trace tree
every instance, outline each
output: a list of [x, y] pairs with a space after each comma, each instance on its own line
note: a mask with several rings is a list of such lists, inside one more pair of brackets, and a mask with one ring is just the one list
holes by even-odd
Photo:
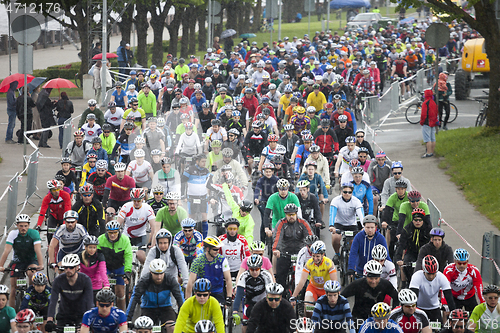
[[165, 21], [168, 13], [172, 5], [172, 1], [165, 1], [167, 2], [157, 0], [153, 1], [146, 1], [148, 4], [149, 11], [151, 15], [151, 25], [154, 34], [153, 41], [152, 63], [160, 67], [163, 67], [163, 33], [165, 25]]
[[138, 37], [137, 56], [137, 63], [144, 67], [148, 67], [147, 50], [147, 32], [149, 27], [149, 23], [147, 17], [148, 9], [145, 4], [146, 0], [138, 0], [136, 6], [136, 12], [135, 21]]
[[[447, 21], [458, 20], [462, 20], [466, 23], [473, 29], [480, 33], [485, 40], [485, 46], [489, 61], [491, 72], [500, 68], [500, 40], [498, 37], [500, 33], [499, 23], [496, 18], [495, 0], [469, 0], [465, 10], [454, 3], [450, 0], [427, 0], [426, 6], [431, 7], [436, 13], [445, 13], [450, 16], [442, 18]], [[486, 126], [492, 127], [496, 127], [500, 126], [500, 91], [498, 90], [500, 86], [500, 75], [490, 75], [489, 90], [489, 100]], [[418, 8], [425, 2], [417, 0], [402, 0], [399, 5], [408, 8], [411, 6]], [[472, 9], [475, 13], [474, 17], [466, 11]], [[391, 0], [391, 2], [398, 2], [395, 0]]]

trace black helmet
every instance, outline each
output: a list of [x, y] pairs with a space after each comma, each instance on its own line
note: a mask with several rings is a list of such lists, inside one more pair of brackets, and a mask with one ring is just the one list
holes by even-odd
[[247, 200], [243, 200], [240, 204], [240, 209], [244, 212], [249, 212], [251, 211], [253, 207], [253, 203], [251, 201]]
[[239, 221], [235, 218], [230, 218], [228, 219], [227, 219], [224, 225], [226, 228], [230, 225], [234, 224], [238, 226], [239, 228], [240, 224]]
[[221, 125], [221, 121], [217, 119], [213, 119], [211, 122], [211, 125], [214, 126], [219, 126]]
[[102, 129], [103, 131], [107, 131], [107, 130], [111, 131], [113, 128], [111, 124], [107, 123], [105, 123], [104, 125], [103, 123]]
[[136, 97], [132, 97], [129, 101], [129, 103], [139, 102], [138, 101], [138, 99]]
[[104, 303], [109, 303], [114, 302], [115, 298], [115, 295], [112, 290], [108, 289], [103, 289], [99, 291], [96, 296], [96, 301]]
[[318, 238], [316, 235], [308, 235], [304, 240], [305, 244], [309, 246], [310, 246], [319, 239]]
[[100, 137], [94, 137], [92, 140], [92, 144], [97, 143], [103, 144], [102, 143], [102, 141]]
[[297, 213], [298, 211], [298, 207], [294, 203], [291, 203], [287, 204], [284, 208], [284, 212], [287, 213]]

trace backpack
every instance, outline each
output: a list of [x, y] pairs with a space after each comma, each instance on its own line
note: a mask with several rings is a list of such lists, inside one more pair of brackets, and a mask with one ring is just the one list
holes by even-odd
[[[178, 267], [178, 263], [176, 258], [175, 255], [174, 246], [171, 245], [170, 248], [169, 253], [170, 251], [170, 257], [172, 261], [175, 265], [177, 267]], [[156, 254], [155, 258], [157, 259], [161, 257], [160, 256], [161, 254], [159, 249], [157, 247], [156, 250]]]

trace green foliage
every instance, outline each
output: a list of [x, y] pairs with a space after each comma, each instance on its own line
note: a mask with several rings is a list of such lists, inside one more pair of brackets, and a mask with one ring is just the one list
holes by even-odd
[[439, 132], [435, 151], [437, 155], [445, 157], [445, 164], [441, 163], [440, 167], [444, 166], [448, 167], [447, 173], [451, 176], [451, 180], [462, 190], [468, 201], [475, 205], [478, 211], [489, 218], [495, 226], [500, 227], [500, 197], [497, 193], [497, 190], [500, 185], [500, 171], [497, 164], [496, 156], [493, 152], [498, 150], [498, 146], [500, 139], [500, 128], [491, 128], [471, 127]]
[[[446, 22], [450, 22], [456, 19], [462, 19], [466, 16], [470, 16], [459, 6], [458, 6], [450, 0], [430, 0], [426, 1], [418, 0], [391, 0], [392, 3], [396, 3], [399, 5], [395, 8], [398, 12], [401, 7], [408, 9], [409, 7], [418, 8], [423, 5], [431, 8], [435, 13], [440, 14], [446, 14], [444, 15], [440, 15], [440, 19]], [[472, 5], [470, 0], [468, 6], [469, 9]], [[472, 1], [473, 3], [478, 2], [476, 1]]]

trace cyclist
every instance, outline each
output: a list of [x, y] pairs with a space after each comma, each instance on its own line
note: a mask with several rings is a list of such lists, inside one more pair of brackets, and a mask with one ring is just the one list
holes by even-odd
[[32, 285], [28, 289], [23, 297], [22, 302], [20, 306], [20, 310], [29, 309], [33, 310], [37, 316], [42, 317], [45, 321], [47, 318], [47, 314], [51, 293], [51, 288], [47, 286], [48, 282], [48, 278], [43, 272], [38, 272], [33, 275], [32, 280]]
[[407, 185], [407, 190], [412, 188], [410, 181], [403, 176], [402, 177], [403, 171], [403, 164], [399, 161], [394, 161], [391, 165], [391, 170], [393, 177], [389, 177], [384, 181], [383, 186], [381, 193], [381, 202], [383, 207], [384, 207], [388, 199], [396, 190], [395, 185], [397, 181], [401, 179], [401, 180], [405, 181]]
[[295, 312], [290, 302], [282, 297], [284, 290], [283, 286], [278, 283], [271, 283], [266, 286], [267, 297], [257, 302], [253, 308], [251, 315], [248, 322], [246, 333], [265, 332], [273, 333], [282, 332], [293, 332], [293, 324], [295, 321]]
[[10, 330], [15, 333], [16, 327], [15, 322], [16, 312], [13, 307], [7, 305], [9, 298], [9, 289], [4, 285], [0, 285], [0, 330], [3, 332], [9, 332]]
[[100, 236], [99, 235], [97, 249], [104, 255], [106, 262], [107, 275], [113, 274], [116, 280], [115, 291], [117, 299], [117, 305], [120, 309], [125, 310], [125, 287], [124, 276], [129, 282], [131, 277], [133, 255], [129, 239], [126, 235], [122, 234], [120, 224], [116, 221], [111, 221], [106, 224], [106, 233]]
[[425, 312], [417, 308], [417, 296], [411, 289], [403, 289], [398, 293], [398, 298], [401, 306], [394, 308], [389, 316], [394, 322], [398, 323], [404, 333], [430, 333], [432, 332], [428, 318]]
[[[389, 178], [391, 173], [391, 168], [386, 162], [386, 154], [382, 151], [378, 151], [375, 157], [377, 163], [371, 163], [370, 168], [368, 172], [370, 177], [370, 182], [372, 185], [372, 189], [376, 190], [379, 195], [382, 191], [385, 180]], [[385, 201], [381, 203], [385, 206]]]
[[113, 332], [113, 333], [126, 331], [128, 329], [126, 316], [123, 311], [114, 306], [115, 294], [109, 289], [103, 289], [96, 294], [96, 306], [88, 311], [83, 315], [82, 324], [80, 331], [82, 333], [86, 333], [91, 332], [96, 333]]
[[158, 170], [155, 174], [153, 178], [152, 186], [154, 187], [158, 185], [162, 185], [167, 193], [172, 192], [176, 192], [180, 193], [181, 188], [180, 175], [179, 171], [173, 168], [172, 167], [172, 162], [171, 158], [167, 157], [163, 157], [161, 160], [161, 164], [162, 170]]
[[121, 162], [128, 163], [130, 160], [130, 155], [132, 151], [135, 147], [135, 140], [136, 136], [133, 132], [135, 124], [131, 122], [128, 122], [123, 125], [123, 133], [120, 129], [121, 134], [118, 137], [112, 151], [110, 159], [114, 161], [117, 152], [119, 148], [120, 151], [119, 160]]
[[97, 156], [97, 161], [102, 160], [106, 162], [108, 162], [108, 156], [106, 151], [102, 146], [102, 139], [99, 137], [94, 137], [91, 142], [92, 143], [92, 147], [87, 153], [87, 155], [94, 154]]
[[149, 251], [143, 268], [141, 273], [141, 277], [146, 276], [150, 271], [149, 267], [151, 262], [156, 259], [162, 259], [166, 265], [166, 274], [170, 276], [179, 277], [178, 282], [181, 286], [185, 288], [187, 284], [189, 275], [188, 267], [185, 260], [183, 251], [172, 243], [172, 235], [167, 229], [160, 229], [156, 235], [156, 248]]
[[352, 195], [354, 186], [350, 183], [341, 184], [342, 194], [336, 197], [331, 201], [330, 206], [329, 231], [332, 233], [332, 245], [335, 252], [334, 262], [338, 265], [338, 260], [340, 248], [341, 235], [336, 233], [336, 229], [343, 231], [351, 231], [356, 232], [358, 231], [357, 220], [363, 221], [364, 217], [363, 208], [361, 201]]
[[97, 247], [99, 243], [98, 238], [92, 235], [88, 235], [84, 240], [84, 251], [79, 253], [80, 263], [80, 271], [84, 273], [90, 277], [92, 281], [94, 297], [94, 302], [97, 292], [103, 288], [109, 288], [110, 285], [106, 273], [107, 273], [105, 257], [102, 252], [97, 252]]
[[420, 270], [422, 269], [421, 265], [423, 257], [427, 255], [432, 255], [438, 260], [440, 271], [444, 272], [445, 267], [449, 264], [454, 262], [453, 250], [449, 245], [444, 242], [445, 232], [440, 228], [433, 228], [430, 232], [430, 242], [421, 247], [418, 256], [416, 264], [415, 270]]
[[391, 309], [389, 305], [383, 302], [378, 302], [371, 307], [371, 313], [372, 317], [369, 318], [364, 322], [359, 331], [361, 333], [377, 333], [381, 332], [386, 333], [403, 333], [401, 327], [393, 320], [388, 318], [391, 313]]
[[362, 71], [363, 76], [358, 82], [356, 89], [356, 92], [358, 95], [362, 94], [366, 95], [367, 94], [371, 94], [371, 95], [375, 94], [375, 82], [374, 77], [370, 76], [370, 72], [367, 68]]
[[498, 301], [500, 294], [500, 288], [495, 285], [487, 285], [483, 290], [483, 296], [487, 301], [475, 307], [470, 318], [471, 322], [471, 329], [474, 329], [476, 333], [491, 333], [495, 332], [498, 328], [498, 323], [500, 319], [500, 306]]
[[[39, 232], [29, 228], [30, 224], [30, 216], [26, 214], [19, 214], [16, 218], [16, 225], [17, 229], [10, 231], [7, 237], [6, 243], [0, 261], [0, 273], [5, 271], [4, 265], [11, 251], [13, 250], [12, 258], [9, 267], [12, 270], [18, 269], [21, 270], [27, 270], [26, 273], [31, 280], [34, 273], [31, 268], [38, 270], [43, 270], [43, 257], [41, 247], [41, 241]], [[17, 279], [23, 277], [25, 273], [11, 271], [10, 276], [11, 290], [9, 304], [11, 307], [15, 307], [16, 297]]]
[[153, 169], [150, 163], [145, 160], [145, 151], [142, 149], [137, 149], [134, 153], [135, 160], [130, 161], [127, 167], [126, 171], [126, 175], [132, 177], [136, 183], [136, 187], [141, 187], [147, 190], [147, 189], [151, 188], [152, 182], [154, 175]]
[[207, 157], [207, 161], [206, 168], [213, 172], [217, 168], [216, 163], [221, 160], [222, 160], [223, 157], [221, 153], [222, 146], [222, 142], [219, 140], [213, 140], [210, 144], [211, 151], [208, 153]]
[[[461, 309], [454, 309], [450, 314], [447, 325], [446, 323], [447, 328], [443, 329], [440, 333], [472, 333], [472, 320], [470, 325], [468, 324], [469, 320], [469, 313]], [[492, 326], [494, 325], [498, 325], [498, 321], [494, 324], [492, 322]], [[495, 330], [498, 330], [498, 326], [496, 326]], [[494, 332], [491, 328], [489, 332]]]
[[267, 140], [269, 144], [262, 150], [259, 165], [257, 170], [262, 171], [262, 166], [266, 163], [270, 163], [273, 156], [277, 154], [276, 149], [278, 143], [279, 135], [275, 134], [272, 134], [268, 135]]
[[141, 277], [134, 288], [127, 311], [127, 318], [130, 322], [135, 311], [136, 306], [141, 302], [141, 316], [147, 316], [155, 322], [159, 322], [163, 325], [167, 325], [167, 331], [170, 333], [174, 331], [173, 325], [176, 319], [176, 314], [172, 307], [171, 298], [172, 294], [179, 307], [184, 303], [184, 299], [181, 294], [176, 274], [166, 274], [167, 266], [164, 260], [158, 258], [152, 260], [149, 265], [149, 272]]
[[481, 304], [485, 302], [482, 292], [483, 286], [481, 275], [477, 267], [469, 263], [470, 254], [464, 248], [459, 248], [454, 251], [454, 263], [450, 263], [444, 270], [443, 273], [448, 279], [450, 283], [455, 305], [458, 309], [464, 308], [467, 312], [471, 313], [477, 305], [476, 294]]
[[77, 180], [76, 175], [74, 171], [70, 169], [71, 167], [72, 162], [70, 158], [68, 157], [62, 157], [61, 160], [61, 170], [59, 170], [56, 174], [56, 176], [61, 176], [61, 174], [64, 178], [64, 186], [69, 188], [71, 192], [75, 192], [76, 188], [75, 187], [79, 184]]
[[236, 294], [233, 306], [233, 317], [236, 324], [239, 324], [241, 319], [238, 314], [238, 311], [242, 298], [245, 297], [243, 316], [243, 323], [242, 332], [246, 332], [246, 326], [251, 315], [252, 310], [256, 303], [266, 297], [266, 286], [274, 282], [273, 277], [268, 271], [262, 269], [263, 261], [263, 257], [257, 254], [253, 254], [246, 260], [247, 268], [237, 281], [237, 285]]
[[398, 240], [396, 237], [397, 228], [399, 217], [399, 209], [401, 204], [408, 201], [407, 192], [407, 183], [400, 179], [395, 183], [396, 192], [391, 195], [387, 201], [383, 210], [382, 217], [382, 223], [381, 225], [382, 229], [386, 230], [386, 239], [389, 246], [389, 256], [394, 257], [395, 246], [396, 246]]
[[94, 196], [94, 187], [90, 184], [80, 187], [79, 191], [82, 197], [76, 201], [72, 208], [78, 215], [78, 224], [84, 226], [88, 233], [97, 237], [105, 231], [105, 220], [103, 207], [99, 199]]
[[253, 164], [254, 158], [260, 155], [267, 143], [267, 133], [262, 131], [263, 123], [262, 121], [254, 121], [252, 124], [252, 130], [248, 132], [246, 136], [244, 141], [244, 145], [246, 152], [248, 167], [247, 172], [251, 173], [253, 169]]
[[84, 313], [93, 307], [93, 292], [91, 279], [83, 273], [79, 272], [80, 261], [77, 254], [67, 254], [61, 262], [61, 266], [65, 272], [55, 278], [52, 284], [52, 291], [47, 316], [47, 322], [45, 325], [45, 331], [53, 331], [55, 327], [54, 321], [56, 308], [59, 304], [56, 320], [57, 320], [57, 326], [64, 326], [68, 325], [73, 326], [80, 325]]
[[[291, 164], [289, 160], [285, 158], [284, 154], [280, 154], [276, 155], [272, 158], [271, 163], [274, 167], [275, 171], [275, 175], [280, 179], [285, 179], [289, 181], [291, 183], [293, 183], [293, 175], [294, 175]], [[279, 150], [279, 146], [278, 149], [276, 150]]]
[[[192, 261], [189, 279], [185, 294], [189, 297], [191, 294], [193, 287], [196, 283], [196, 279], [203, 277], [209, 280], [212, 286], [211, 295], [217, 299], [222, 305], [227, 300], [230, 304], [232, 300], [232, 282], [228, 260], [221, 255], [219, 253], [222, 244], [216, 236], [208, 236], [203, 240], [204, 248], [204, 253]], [[226, 300], [224, 293], [224, 282], [226, 289]], [[196, 291], [196, 285], [194, 290]]]
[[286, 277], [288, 273], [291, 262], [291, 255], [297, 254], [304, 245], [304, 240], [309, 235], [313, 234], [308, 222], [298, 217], [297, 215], [299, 207], [293, 203], [289, 203], [282, 209], [286, 216], [278, 221], [273, 231], [273, 255], [277, 257], [276, 272], [276, 281], [282, 286], [287, 286]]
[[374, 202], [373, 195], [370, 183], [369, 183], [362, 179], [365, 173], [362, 167], [358, 166], [352, 168], [351, 172], [353, 179], [351, 183], [353, 184], [353, 195], [359, 199], [363, 203], [364, 209], [365, 214], [373, 215], [374, 208]]
[[184, 218], [181, 222], [182, 231], [179, 231], [175, 236], [173, 241], [175, 246], [181, 249], [184, 255], [186, 263], [190, 266], [193, 260], [199, 255], [203, 255], [203, 238], [202, 234], [198, 231], [194, 229], [196, 225], [196, 221], [190, 218]]
[[[64, 215], [64, 224], [58, 228], [49, 245], [49, 249], [48, 253], [51, 266], [55, 263], [60, 263], [66, 254], [77, 254], [84, 250], [83, 240], [88, 236], [88, 232], [83, 225], [77, 223], [78, 215], [75, 211], [69, 210]], [[56, 255], [56, 249], [59, 249]]]
[[355, 144], [355, 140], [356, 140], [354, 136], [348, 136], [345, 140], [346, 146], [342, 147], [339, 151], [339, 155], [336, 161], [334, 174], [337, 178], [343, 174], [349, 171], [349, 162], [353, 159], [357, 159], [358, 155], [359, 148]]
[[[260, 241], [253, 241], [249, 246], [252, 255], [256, 254], [262, 257], [263, 261], [262, 268], [270, 273], [272, 278], [273, 282], [275, 282], [275, 278], [273, 273], [272, 264], [268, 257], [264, 257], [264, 254], [266, 247], [265, 243]], [[240, 280], [241, 275], [248, 269], [247, 261], [248, 261], [250, 257], [246, 257], [242, 262], [240, 269], [236, 278], [236, 282]]]
[[425, 312], [431, 322], [438, 322], [442, 323], [440, 296], [440, 290], [441, 290], [450, 310], [454, 310], [455, 308], [453, 297], [449, 281], [444, 274], [439, 271], [439, 264], [435, 257], [428, 255], [422, 260], [422, 270], [414, 273], [411, 280], [409, 287], [418, 296], [417, 306]]
[[364, 267], [366, 263], [373, 259], [372, 254], [373, 249], [379, 244], [386, 248], [387, 246], [385, 239], [377, 230], [378, 220], [374, 215], [366, 215], [363, 220], [363, 230], [356, 234], [353, 240], [349, 254], [348, 269], [347, 274], [352, 276], [355, 272], [358, 276], [362, 276]]
[[[300, 208], [300, 203], [297, 197], [294, 193], [289, 192], [290, 184], [288, 180], [284, 179], [280, 179], [276, 184], [277, 190], [278, 188], [278, 193], [275, 193], [270, 196], [267, 201], [265, 210], [263, 223], [265, 232], [268, 238], [272, 236], [272, 232], [280, 220], [285, 217], [284, 207], [289, 203], [293, 203]], [[272, 211], [272, 224], [269, 220]]]
[[294, 107], [293, 108], [293, 116], [290, 117], [289, 123], [294, 126], [293, 133], [297, 135], [303, 131], [303, 130], [310, 129], [310, 118], [304, 113], [306, 112], [304, 107], [298, 105]]
[[92, 185], [95, 192], [95, 197], [101, 202], [103, 198], [105, 187], [107, 181], [112, 175], [108, 170], [108, 165], [107, 161], [103, 160], [98, 160], [96, 163], [96, 171], [90, 174], [87, 181], [87, 184]]
[[303, 135], [302, 136], [302, 145], [300, 140], [297, 142], [294, 149], [295, 154], [292, 152], [292, 158], [294, 158], [293, 165], [294, 163], [294, 172], [297, 179], [300, 172], [300, 168], [305, 162], [311, 153], [310, 149], [312, 145], [314, 137], [309, 132]]
[[[412, 220], [412, 214], [415, 209], [419, 209], [423, 210], [423, 216], [425, 227], [429, 229], [429, 232], [432, 227], [430, 220], [430, 212], [427, 204], [421, 201], [421, 194], [417, 191], [411, 191], [407, 193], [408, 201], [401, 204], [399, 211], [398, 226], [396, 238], [400, 239], [399, 235], [401, 235], [403, 229], [409, 225]], [[422, 247], [425, 244], [421, 244]]]
[[312, 254], [310, 248], [312, 244], [316, 242], [319, 238], [315, 234], [306, 236], [305, 240], [304, 241], [305, 245], [299, 252], [297, 256], [296, 264], [295, 269], [295, 287], [299, 284], [297, 283], [301, 280], [302, 272], [303, 274], [303, 269], [308, 260], [312, 258]]
[[[360, 146], [360, 148], [358, 152], [358, 156], [359, 166], [363, 168], [364, 172], [367, 173], [369, 169], [371, 162], [370, 158], [368, 160], [369, 154], [368, 150], [366, 147]], [[356, 137], [360, 137], [360, 134], [357, 134]], [[374, 199], [374, 203], [376, 203], [375, 198]], [[358, 132], [362, 131], [363, 130], [358, 130]], [[358, 145], [359, 141], [357, 141]]]
[[[391, 80], [395, 80], [398, 78], [405, 79], [407, 76], [407, 64], [405, 60], [404, 59], [404, 53], [399, 53], [396, 60], [394, 60], [392, 67], [391, 76]], [[402, 87], [402, 99], [404, 102], [406, 90], [406, 85], [405, 83], [401, 83]]]
[[322, 219], [323, 214], [322, 214], [317, 196], [316, 196], [309, 191], [310, 184], [309, 180], [299, 180], [297, 184], [298, 191], [299, 193], [298, 197], [301, 209], [303, 218], [311, 224], [311, 226], [315, 225], [315, 230], [316, 236], [319, 236], [319, 228], [324, 227]]
[[309, 307], [314, 308], [310, 304], [314, 304], [320, 296], [325, 295], [325, 291], [324, 286], [327, 281], [336, 281], [337, 277], [337, 270], [332, 260], [325, 256], [326, 250], [326, 246], [324, 242], [318, 240], [310, 246], [310, 249], [312, 256], [306, 263], [303, 269], [303, 273], [300, 280], [296, 286], [290, 300], [291, 304], [295, 306], [296, 300], [309, 277], [309, 283], [306, 290], [304, 301], [305, 301], [306, 314], [307, 318], [312, 316], [312, 311], [308, 310]]
[[[43, 198], [36, 229], [40, 230], [43, 222], [47, 222], [47, 228], [49, 229], [56, 228], [63, 223], [63, 216], [65, 212], [71, 209], [71, 199], [69, 194], [64, 191], [62, 191], [57, 180], [54, 179], [47, 182], [47, 188], [49, 189], [49, 193]], [[53, 233], [48, 232], [47, 237], [47, 241], [50, 243]], [[47, 217], [48, 210], [50, 212]]]
[[[134, 325], [133, 325], [136, 330], [137, 333], [152, 333], [153, 329], [154, 323], [152, 319], [146, 316], [140, 316], [135, 320]], [[125, 333], [131, 333], [134, 331], [128, 331]]]
[[69, 143], [64, 152], [64, 157], [70, 158], [74, 166], [82, 167], [86, 159], [87, 152], [92, 148], [92, 143], [83, 140], [85, 134], [82, 130], [78, 130], [74, 132], [74, 141]]
[[304, 166], [301, 173], [305, 173], [307, 170], [306, 165], [312, 161], [316, 162], [316, 167], [317, 165], [316, 172], [323, 178], [325, 185], [326, 189], [330, 189], [330, 183], [329, 164], [327, 158], [320, 153], [320, 147], [317, 145], [313, 145], [309, 148], [310, 154], [305, 161]]
[[[109, 178], [106, 183], [104, 195], [102, 203], [103, 207], [106, 208], [107, 213], [114, 216], [119, 209], [121, 207], [130, 200], [130, 189], [135, 188], [135, 182], [132, 177], [125, 175], [126, 164], [121, 162], [115, 164], [115, 175]], [[108, 220], [111, 217], [108, 215]]]
[[[130, 240], [130, 244], [140, 247], [137, 253], [138, 260], [143, 264], [145, 260], [146, 256], [144, 247], [148, 244], [147, 224], [149, 223], [152, 235], [155, 235], [160, 228], [160, 223], [155, 221], [155, 217], [152, 207], [144, 203], [145, 191], [140, 188], [135, 188], [130, 191], [130, 198], [133, 200], [123, 205], [117, 217], [117, 222], [123, 227], [124, 233]], [[151, 238], [151, 247], [154, 247], [156, 242], [155, 238]]]
[[92, 153], [87, 155], [87, 162], [83, 165], [82, 169], [82, 173], [80, 183], [79, 185], [80, 187], [86, 184], [87, 181], [90, 174], [96, 171], [97, 155]]
[[168, 206], [168, 202], [167, 201], [164, 197], [164, 190], [163, 186], [159, 185], [156, 185], [156, 186], [152, 188], [153, 197], [145, 201], [149, 205], [154, 209], [153, 210], [155, 214], [155, 217], [160, 209]]
[[[395, 289], [397, 289], [397, 282], [398, 284], [395, 266], [392, 261], [387, 260], [388, 256], [387, 248], [383, 244], [378, 244], [372, 248], [372, 259], [378, 262], [382, 265], [382, 271], [381, 278], [388, 280], [391, 282]], [[366, 272], [363, 273], [366, 275]]]
[[201, 326], [197, 324], [201, 321], [209, 319], [214, 323], [217, 333], [225, 333], [225, 327], [221, 307], [217, 299], [211, 295], [211, 291], [212, 285], [209, 279], [205, 278], [200, 278], [195, 281], [193, 287], [195, 295], [187, 299], [179, 310], [178, 316], [176, 322], [174, 333], [195, 333], [195, 326]]
[[188, 214], [186, 210], [178, 205], [180, 198], [181, 198], [180, 193], [176, 192], [168, 192], [165, 197], [167, 203], [167, 207], [161, 208], [156, 214], [156, 221], [161, 223], [161, 228], [169, 230], [172, 234], [176, 234], [181, 231], [182, 226], [180, 222], [187, 218]]
[[370, 309], [374, 306], [376, 302], [383, 302], [387, 295], [392, 299], [394, 307], [395, 306], [399, 305], [398, 295], [397, 291], [388, 280], [381, 279], [382, 267], [377, 261], [371, 260], [365, 265], [364, 269], [366, 273], [365, 277], [356, 280], [344, 287], [344, 289], [340, 294], [346, 298], [354, 296], [354, 305], [352, 311], [353, 319], [356, 323], [359, 320], [366, 320], [370, 314]]
[[220, 250], [220, 254], [224, 256], [228, 262], [230, 269], [231, 277], [236, 278], [238, 272], [244, 258], [251, 256], [246, 238], [242, 234], [238, 234], [239, 229], [240, 225], [239, 221], [235, 218], [228, 218], [225, 223], [226, 233], [220, 236], [219, 238], [222, 245]]

